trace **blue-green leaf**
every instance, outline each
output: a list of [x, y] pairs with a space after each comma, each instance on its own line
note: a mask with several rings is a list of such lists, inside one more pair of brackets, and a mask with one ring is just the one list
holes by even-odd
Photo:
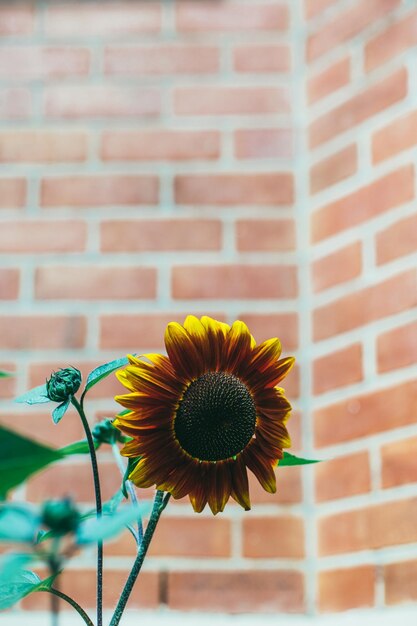
[[315, 460], [300, 458], [287, 452], [284, 452], [284, 458], [279, 460], [279, 467], [284, 466], [292, 466], [310, 464], [317, 463], [321, 460]]
[[41, 403], [45, 403], [50, 402], [50, 400], [47, 395], [46, 383], [45, 384], [32, 389], [24, 394], [16, 398], [14, 402], [22, 403], [26, 403], [30, 405]]
[[77, 532], [77, 540], [79, 544], [94, 543], [98, 541], [103, 541], [113, 537], [120, 533], [127, 525], [145, 515], [149, 513], [151, 508], [151, 502], [132, 505], [127, 505], [122, 507], [111, 515], [106, 515], [100, 518], [88, 519], [81, 524]]
[[127, 357], [123, 357], [102, 365], [92, 370], [88, 376], [84, 392], [85, 393], [93, 386], [113, 372], [128, 364], [128, 360]]
[[42, 581], [36, 573], [21, 568], [32, 558], [28, 555], [14, 555], [12, 556], [27, 557], [18, 559], [14, 564], [10, 562], [4, 564], [3, 574], [0, 574], [0, 609], [7, 609], [29, 594], [36, 591], [41, 591], [50, 589], [56, 576], [52, 576]]
[[[79, 454], [88, 454], [90, 452], [88, 443], [86, 439], [80, 441], [72, 443], [64, 447], [59, 449], [59, 451], [62, 455], [67, 456]], [[100, 442], [94, 440], [94, 446], [97, 450], [100, 446]]]
[[70, 399], [69, 399], [59, 405], [54, 409], [52, 415], [53, 421], [56, 425], [61, 420], [68, 408], [70, 403]]
[[0, 506], [0, 541], [23, 542], [33, 542], [40, 523], [39, 516], [28, 506], [15, 503], [5, 503]]

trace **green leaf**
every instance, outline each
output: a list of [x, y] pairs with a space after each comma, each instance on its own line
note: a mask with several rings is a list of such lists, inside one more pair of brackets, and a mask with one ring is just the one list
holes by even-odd
[[279, 467], [284, 466], [292, 466], [310, 464], [317, 463], [321, 460], [315, 460], [300, 458], [287, 452], [284, 452], [284, 456], [282, 460], [281, 458], [278, 465]]
[[[89, 447], [88, 443], [86, 439], [80, 441], [72, 443], [58, 450], [62, 455], [67, 456], [79, 454], [89, 454]], [[100, 446], [100, 442], [94, 440], [94, 446], [97, 450]]]
[[128, 364], [128, 360], [127, 357], [123, 357], [102, 365], [92, 370], [88, 376], [85, 387], [84, 393], [86, 393], [89, 389], [111, 373], [120, 368]]
[[38, 515], [31, 509], [28, 506], [11, 503], [6, 503], [0, 506], [0, 541], [25, 542], [32, 542], [38, 529], [40, 520]]
[[22, 565], [32, 558], [28, 555], [12, 555], [25, 558], [20, 558], [14, 565], [10, 562], [5, 564], [2, 576], [0, 573], [0, 609], [7, 609], [20, 600], [29, 594], [36, 591], [45, 591], [50, 589], [56, 576], [52, 576], [42, 581], [37, 574], [31, 571], [22, 569]]
[[113, 537], [120, 533], [128, 524], [149, 512], [151, 508], [151, 502], [134, 505], [127, 505], [122, 507], [111, 515], [106, 515], [100, 518], [89, 519], [81, 524], [77, 532], [77, 540], [79, 544], [94, 543], [98, 541], [103, 541]]
[[51, 463], [61, 460], [64, 456], [60, 451], [46, 446], [5, 428], [0, 425], [0, 497], [4, 497], [11, 488], [15, 487], [23, 482], [34, 473], [42, 469]]
[[70, 398], [55, 408], [52, 414], [53, 421], [56, 425], [61, 420], [68, 408], [70, 403]]
[[24, 394], [16, 398], [14, 402], [22, 403], [26, 403], [30, 405], [41, 403], [45, 403], [50, 402], [50, 400], [47, 395], [46, 384], [45, 384], [32, 389]]
[[0, 378], [4, 378], [11, 377], [14, 375], [12, 372], [8, 372], [6, 371], [0, 370]]

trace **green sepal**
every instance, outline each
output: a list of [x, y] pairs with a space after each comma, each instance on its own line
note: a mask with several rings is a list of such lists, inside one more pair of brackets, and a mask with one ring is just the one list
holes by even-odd
[[128, 360], [127, 357], [123, 357], [99, 366], [90, 372], [88, 376], [83, 394], [85, 394], [90, 388], [96, 384], [101, 380], [116, 370], [121, 368], [128, 364]]
[[52, 415], [53, 423], [58, 424], [60, 420], [61, 420], [68, 408], [70, 403], [70, 399], [68, 397], [68, 399], [59, 405], [53, 410]]
[[283, 459], [280, 459], [278, 465], [279, 467], [284, 466], [294, 466], [301, 465], [312, 464], [320, 462], [320, 460], [314, 460], [301, 458], [291, 454], [287, 452], [284, 452]]
[[46, 384], [39, 386], [32, 389], [20, 396], [15, 399], [15, 402], [22, 403], [26, 403], [30, 405], [50, 402], [47, 392]]

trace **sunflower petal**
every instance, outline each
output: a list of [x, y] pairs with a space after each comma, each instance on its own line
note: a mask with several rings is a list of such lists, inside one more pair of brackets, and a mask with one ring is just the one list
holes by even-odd
[[276, 493], [276, 479], [272, 463], [265, 459], [264, 455], [256, 442], [254, 442], [246, 448], [242, 453], [245, 462], [249, 469], [253, 472], [263, 488], [270, 493]]
[[246, 510], [250, 510], [251, 508], [247, 470], [242, 456], [240, 453], [231, 466], [232, 486], [232, 490], [231, 494], [235, 501], [239, 504]]
[[205, 368], [202, 356], [197, 349], [192, 339], [184, 327], [174, 321], [168, 324], [165, 333], [165, 345], [170, 360], [177, 374], [187, 381], [195, 379], [204, 372]]
[[210, 345], [206, 329], [200, 320], [196, 316], [190, 315], [186, 317], [184, 323], [184, 327], [190, 336], [196, 348], [199, 352], [205, 364], [207, 364], [208, 359], [210, 358]]
[[226, 357], [224, 365], [225, 369], [233, 373], [240, 371], [240, 368], [246, 364], [251, 352], [251, 347], [253, 339], [246, 324], [239, 320], [234, 322], [226, 338]]
[[224, 323], [218, 321], [207, 316], [202, 316], [201, 322], [206, 331], [209, 345], [209, 352], [208, 369], [219, 370], [222, 366], [224, 355], [224, 346], [227, 334], [230, 329], [230, 326]]
[[222, 512], [231, 494], [231, 478], [229, 464], [226, 460], [220, 462], [210, 464], [207, 478], [208, 482], [208, 503], [213, 514], [215, 515], [219, 512]]

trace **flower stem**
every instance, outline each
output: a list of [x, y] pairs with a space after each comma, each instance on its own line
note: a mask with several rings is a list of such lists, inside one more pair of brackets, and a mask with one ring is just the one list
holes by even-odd
[[[94, 481], [94, 485], [96, 505], [96, 510], [97, 518], [101, 517], [102, 509], [102, 504], [100, 483], [97, 459], [94, 443], [90, 427], [83, 408], [83, 396], [80, 403], [73, 395], [71, 401], [79, 414], [82, 422], [88, 443]], [[102, 616], [103, 604], [103, 544], [100, 540], [97, 544], [97, 626], [102, 626], [103, 620]]]
[[94, 626], [92, 621], [87, 614], [74, 599], [62, 592], [57, 589], [53, 588], [47, 589], [41, 589], [38, 591], [46, 591], [52, 594], [53, 598], [60, 598], [70, 604], [78, 613], [84, 621], [87, 626]]
[[[117, 465], [121, 473], [122, 477], [124, 477], [126, 472], [126, 468], [124, 463], [120, 454], [119, 448], [116, 443], [112, 443], [112, 451]], [[125, 482], [126, 488], [129, 494], [130, 499], [133, 504], [137, 504], [138, 500], [137, 496], [131, 481], [127, 480]], [[138, 544], [140, 545], [143, 539], [143, 528], [142, 519], [140, 515], [137, 521], [138, 531]]]
[[118, 604], [113, 615], [109, 626], [118, 626], [124, 610], [143, 563], [155, 530], [160, 517], [169, 500], [170, 494], [166, 494], [164, 499], [164, 491], [157, 490], [155, 497], [151, 514], [139, 551], [133, 566], [120, 597]]

